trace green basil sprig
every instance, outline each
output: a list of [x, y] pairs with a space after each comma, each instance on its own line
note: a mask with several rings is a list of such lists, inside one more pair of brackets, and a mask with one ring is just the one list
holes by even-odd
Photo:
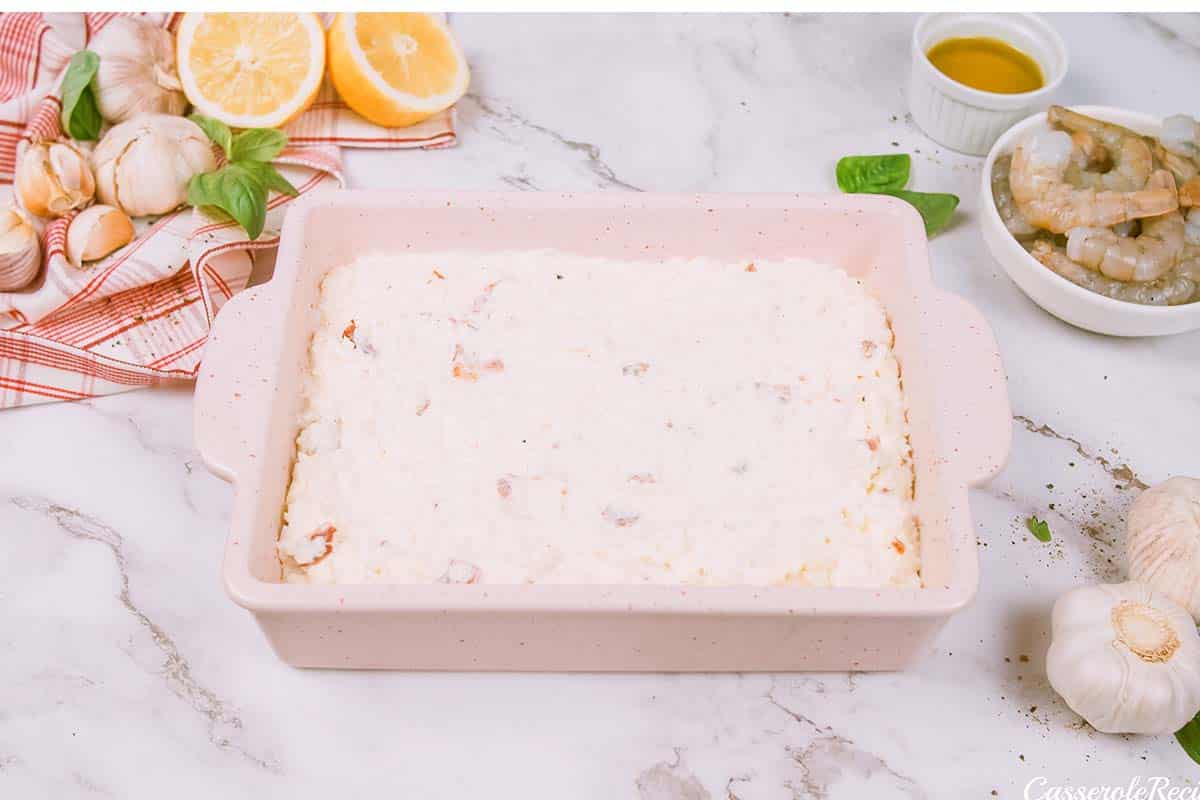
[[234, 135], [223, 122], [199, 115], [192, 115], [191, 119], [225, 152], [228, 163], [220, 169], [192, 177], [188, 187], [188, 202], [194, 206], [216, 209], [234, 219], [246, 232], [252, 240], [258, 238], [264, 226], [269, 192], [273, 191], [295, 197], [298, 193], [294, 186], [282, 176], [271, 162], [287, 144], [287, 136], [276, 129], [249, 129]]
[[910, 177], [911, 157], [907, 154], [886, 154], [878, 155], [846, 156], [839, 160], [836, 167], [836, 177], [838, 186], [843, 192], [881, 194], [896, 197], [915, 207], [922, 217], [927, 236], [933, 236], [948, 224], [959, 202], [959, 198], [953, 194], [916, 192], [903, 189]]
[[62, 127], [72, 139], [88, 141], [97, 139], [102, 123], [96, 100], [94, 80], [99, 64], [99, 56], [93, 51], [83, 50], [75, 53], [70, 62], [62, 83], [62, 104], [61, 119]]
[[1200, 713], [1187, 724], [1175, 734], [1177, 740], [1183, 748], [1186, 753], [1196, 762], [1200, 765]]

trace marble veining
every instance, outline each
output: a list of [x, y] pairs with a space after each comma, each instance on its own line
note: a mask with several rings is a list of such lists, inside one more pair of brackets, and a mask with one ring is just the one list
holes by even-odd
[[[1194, 433], [1200, 412], [1199, 334], [1152, 340], [1109, 340], [1070, 328], [1035, 307], [987, 256], [976, 225], [980, 160], [946, 151], [922, 136], [905, 113], [910, 15], [792, 15], [530, 17], [455, 15], [453, 21], [474, 69], [473, 92], [459, 105], [460, 145], [444, 152], [348, 153], [349, 181], [359, 187], [568, 191], [832, 191], [834, 161], [844, 153], [912, 152], [914, 189], [955, 192], [963, 199], [954, 224], [929, 245], [935, 283], [980, 307], [996, 333], [1009, 377], [1014, 436], [1011, 463], [991, 485], [971, 493], [982, 575], [979, 597], [949, 624], [926, 659], [906, 673], [789, 675], [505, 675], [365, 673], [293, 670], [279, 663], [249, 617], [226, 598], [220, 580], [220, 561], [233, 492], [204, 468], [191, 441], [191, 391], [179, 386], [88, 401], [0, 412], [0, 798], [198, 796], [575, 798], [689, 800], [1019, 797], [1034, 777], [1070, 787], [1126, 783], [1139, 774], [1194, 785], [1200, 772], [1171, 738], [1098, 735], [1060, 702], [1043, 676], [1051, 603], [1078, 583], [1121, 579], [1123, 518], [1138, 490], [1174, 474], [1198, 474]], [[1190, 83], [1200, 67], [1200, 15], [1052, 15], [1070, 48], [1071, 68], [1058, 100], [1200, 115]], [[1054, 540], [1038, 544], [1023, 527], [1029, 513], [1048, 520]]]
[[[17, 508], [47, 517], [62, 531], [74, 539], [97, 543], [111, 551], [119, 574], [119, 602], [146, 632], [155, 646], [161, 651], [163, 660], [159, 674], [176, 695], [208, 720], [210, 742], [220, 748], [227, 748], [239, 753], [255, 765], [270, 770], [277, 770], [278, 766], [251, 755], [231, 740], [242, 727], [242, 722], [213, 691], [200, 684], [192, 675], [190, 666], [169, 634], [134, 603], [131, 593], [128, 564], [121, 535], [109, 526], [74, 509], [57, 505], [43, 498], [21, 496], [10, 500]], [[86, 684], [95, 685], [85, 677], [79, 676]]]

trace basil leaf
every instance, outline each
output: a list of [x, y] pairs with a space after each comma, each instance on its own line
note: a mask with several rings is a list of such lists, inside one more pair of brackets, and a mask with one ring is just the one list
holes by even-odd
[[224, 152], [227, 159], [231, 159], [231, 148], [232, 132], [226, 124], [218, 120], [198, 114], [192, 114], [188, 117], [202, 129], [209, 139], [220, 146]]
[[913, 205], [921, 214], [927, 236], [931, 236], [942, 230], [948, 223], [959, 202], [959, 198], [953, 194], [939, 193], [928, 193], [903, 190], [894, 190], [883, 193], [899, 198]]
[[1196, 762], [1200, 765], [1200, 713], [1176, 733], [1175, 736], [1186, 753]]
[[903, 189], [909, 180], [911, 160], [909, 154], [886, 154], [882, 155], [847, 156], [840, 159], [836, 166], [836, 174], [837, 184], [840, 190], [847, 193], [883, 193]]
[[99, 65], [99, 57], [95, 52], [84, 50], [75, 53], [70, 62], [61, 87], [63, 105], [61, 115], [62, 126], [71, 138], [78, 140], [94, 140], [98, 137], [102, 121], [96, 102], [93, 80]]
[[211, 172], [193, 176], [188, 185], [187, 200], [189, 204], [196, 207], [219, 208], [222, 201], [219, 188], [220, 178], [220, 171]]
[[1044, 543], [1051, 542], [1052, 536], [1048, 524], [1044, 521], [1039, 519], [1034, 515], [1026, 519], [1026, 526], [1036, 539]]
[[258, 238], [265, 224], [267, 193], [266, 187], [258, 178], [234, 164], [217, 171], [194, 176], [188, 185], [188, 200], [192, 205], [219, 209], [232, 218], [244, 229], [251, 240]]
[[279, 130], [269, 128], [248, 129], [233, 137], [230, 155], [230, 159], [234, 161], [248, 161], [269, 162], [283, 150], [287, 143], [287, 136]]
[[265, 162], [248, 161], [234, 163], [237, 168], [247, 171], [260, 181], [267, 189], [293, 197], [299, 196], [298, 190], [285, 178], [281, 175], [273, 164]]
[[220, 186], [223, 202], [220, 207], [232, 216], [245, 230], [251, 240], [258, 238], [265, 224], [267, 196], [266, 187], [254, 177], [240, 169], [223, 170]]

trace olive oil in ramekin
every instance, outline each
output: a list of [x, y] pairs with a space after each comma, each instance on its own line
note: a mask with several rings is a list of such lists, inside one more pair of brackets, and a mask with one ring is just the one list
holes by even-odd
[[928, 50], [926, 55], [936, 68], [954, 81], [982, 91], [1004, 94], [1012, 94], [1030, 92], [1042, 88], [1045, 82], [1041, 69], [1035, 60], [1011, 45], [996, 38], [980, 36], [949, 38], [938, 43]]

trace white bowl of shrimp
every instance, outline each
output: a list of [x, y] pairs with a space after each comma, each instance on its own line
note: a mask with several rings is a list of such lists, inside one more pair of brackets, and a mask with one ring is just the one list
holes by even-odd
[[[1038, 305], [1069, 324], [1097, 333], [1125, 337], [1170, 335], [1200, 329], [1200, 209], [1177, 208], [1180, 198], [1200, 186], [1200, 178], [1187, 180], [1200, 169], [1200, 125], [1190, 132], [1196, 141], [1179, 143], [1179, 124], [1188, 125], [1185, 117], [1172, 120], [1167, 133], [1173, 150], [1167, 150], [1155, 141], [1131, 136], [1103, 123], [1111, 123], [1149, 138], [1162, 136], [1164, 119], [1112, 107], [1080, 106], [1038, 113], [1014, 125], [995, 142], [986, 159], [981, 182], [981, 223], [985, 243], [1013, 281]], [[1055, 135], [1064, 125], [1073, 133]], [[1193, 157], [1177, 155], [1180, 147]], [[1010, 181], [1010, 170], [1017, 173], [1016, 181]]]

